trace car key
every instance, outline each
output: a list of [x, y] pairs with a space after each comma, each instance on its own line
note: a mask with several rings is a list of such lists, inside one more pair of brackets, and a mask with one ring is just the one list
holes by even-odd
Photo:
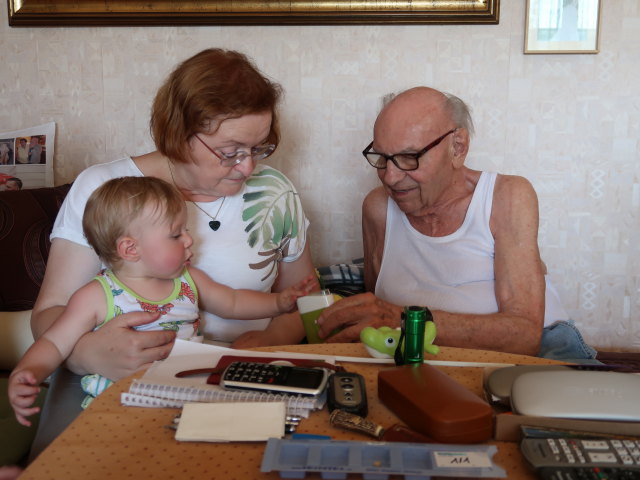
[[338, 409], [364, 417], [368, 414], [368, 406], [364, 379], [360, 374], [349, 372], [336, 372], [329, 378], [329, 382], [327, 403], [329, 412]]

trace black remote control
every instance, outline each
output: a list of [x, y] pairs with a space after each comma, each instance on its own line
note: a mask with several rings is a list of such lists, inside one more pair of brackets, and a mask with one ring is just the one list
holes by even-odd
[[536, 473], [541, 480], [634, 480], [640, 480], [640, 470], [631, 470], [619, 467], [566, 467], [544, 467], [537, 470]]
[[364, 417], [368, 414], [368, 406], [364, 379], [360, 374], [349, 372], [336, 372], [330, 377], [329, 381], [327, 405], [330, 413], [335, 409], [341, 410]]
[[593, 479], [640, 479], [640, 440], [603, 438], [593, 439], [571, 438], [524, 438], [521, 443], [520, 448], [523, 455], [536, 471], [540, 478], [550, 480]]

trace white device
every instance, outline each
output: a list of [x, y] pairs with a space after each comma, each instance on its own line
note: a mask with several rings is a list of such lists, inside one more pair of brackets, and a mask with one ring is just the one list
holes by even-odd
[[626, 421], [640, 421], [640, 378], [637, 374], [612, 372], [568, 370], [564, 371], [539, 371], [522, 374], [514, 380], [511, 391], [511, 405], [514, 413], [524, 415], [561, 418]]

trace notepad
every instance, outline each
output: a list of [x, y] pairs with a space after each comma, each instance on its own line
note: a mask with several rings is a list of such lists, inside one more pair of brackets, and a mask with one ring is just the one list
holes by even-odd
[[220, 404], [190, 403], [184, 405], [176, 433], [175, 438], [180, 441], [226, 442], [241, 441], [265, 441], [271, 438], [282, 438], [284, 434], [286, 404], [282, 402], [260, 403], [246, 403], [224, 403]]
[[134, 379], [128, 391], [121, 394], [121, 403], [126, 406], [179, 408], [188, 403], [198, 402], [205, 403], [272, 402], [285, 402], [287, 406], [287, 414], [307, 418], [312, 410], [322, 409], [326, 400], [326, 395], [310, 397], [253, 391], [240, 391], [226, 390], [217, 385], [207, 384], [208, 374], [193, 376], [185, 378], [176, 378], [175, 374], [181, 371], [195, 368], [213, 366], [225, 355], [238, 354], [263, 357], [267, 356], [316, 359], [314, 355], [258, 352], [243, 351], [180, 340], [176, 340], [174, 348], [167, 359], [157, 362], [139, 379]]

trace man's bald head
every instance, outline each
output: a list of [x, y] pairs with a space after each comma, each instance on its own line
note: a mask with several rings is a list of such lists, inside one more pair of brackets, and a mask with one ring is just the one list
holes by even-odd
[[420, 130], [429, 130], [436, 132], [445, 126], [449, 126], [468, 129], [469, 134], [473, 134], [473, 125], [468, 107], [462, 100], [455, 96], [429, 87], [420, 86], [406, 90], [395, 96], [384, 106], [376, 121], [374, 129], [374, 137], [378, 132], [378, 130], [391, 128], [400, 132]]

